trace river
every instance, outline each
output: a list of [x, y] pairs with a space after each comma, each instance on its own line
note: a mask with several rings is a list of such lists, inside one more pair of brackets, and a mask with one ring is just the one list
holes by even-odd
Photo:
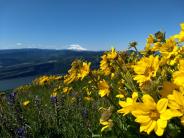
[[2, 91], [12, 89], [18, 87], [22, 85], [32, 83], [30, 82], [36, 78], [36, 76], [28, 76], [30, 77], [26, 77], [16, 78], [10, 79], [0, 80], [0, 91]]

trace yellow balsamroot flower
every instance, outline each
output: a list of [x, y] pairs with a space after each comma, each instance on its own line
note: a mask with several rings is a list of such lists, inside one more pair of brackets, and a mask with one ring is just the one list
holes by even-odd
[[143, 51], [140, 51], [141, 54], [145, 55], [152, 50], [152, 46], [154, 42], [154, 37], [151, 33], [147, 39], [147, 41]]
[[181, 30], [182, 31], [184, 31], [184, 22], [180, 24]]
[[72, 70], [71, 69], [70, 74], [65, 75], [64, 78], [64, 82], [65, 84], [69, 84], [76, 80], [77, 78], [77, 71], [76, 70]]
[[151, 33], [147, 39], [147, 43], [150, 44], [154, 43], [154, 37]]
[[184, 52], [184, 45], [181, 47], [179, 47], [178, 54], [182, 54], [183, 56]]
[[70, 87], [64, 87], [63, 90], [63, 92], [67, 94], [71, 92], [70, 91], [73, 89]]
[[125, 115], [129, 113], [130, 113], [135, 110], [137, 103], [138, 102], [136, 102], [138, 97], [138, 93], [137, 92], [133, 92], [132, 97], [133, 98], [129, 98], [129, 97], [125, 100], [127, 101], [119, 101], [119, 105], [123, 108], [117, 111], [119, 113], [123, 113], [123, 115]]
[[47, 81], [48, 83], [49, 79], [48, 76], [43, 76], [39, 78], [38, 81], [38, 85], [44, 85]]
[[30, 102], [31, 101], [27, 100], [23, 102], [23, 106], [27, 106]]
[[160, 48], [160, 53], [161, 51], [162, 55], [166, 54], [167, 55], [169, 53], [174, 52], [178, 50], [178, 48], [176, 44], [176, 40], [175, 42], [174, 39], [171, 38], [167, 39], [165, 43], [164, 42]]
[[150, 52], [152, 48], [151, 49], [151, 44], [147, 43], [144, 48], [145, 49], [139, 52], [143, 55], [146, 55]]
[[160, 42], [156, 42], [156, 44], [155, 42], [152, 48], [151, 51], [159, 51], [162, 45]]
[[106, 95], [108, 96], [110, 92], [110, 88], [108, 84], [105, 80], [103, 80], [98, 83], [99, 93], [100, 96], [103, 97]]
[[110, 52], [107, 54], [107, 58], [112, 60], [116, 58], [117, 57], [117, 53], [113, 47]]
[[67, 75], [64, 76], [64, 82], [65, 84], [69, 84], [72, 83], [72, 82], [77, 80], [79, 79], [83, 80], [82, 79], [89, 74], [90, 68], [91, 63], [83, 62], [79, 60], [74, 60], [76, 61], [73, 61], [71, 66], [72, 66], [70, 70], [69, 70]]
[[81, 78], [81, 80], [86, 76], [89, 74], [90, 68], [91, 63], [89, 63], [83, 62], [83, 64], [79, 72], [78, 77], [79, 78]]
[[103, 55], [101, 58], [103, 59], [100, 61], [100, 68], [106, 76], [110, 74], [111, 72], [111, 70], [109, 66], [109, 62], [107, 58], [107, 55]]
[[170, 119], [173, 117], [181, 117], [180, 120], [181, 118], [181, 122], [184, 126], [184, 95], [180, 92], [174, 90], [172, 94], [168, 95], [168, 107], [171, 108], [167, 110], [167, 113], [166, 111], [164, 115], [163, 113], [163, 117]]
[[120, 94], [116, 95], [116, 98], [124, 98], [124, 95], [123, 94]]
[[108, 121], [102, 121], [99, 123], [105, 127], [102, 127], [101, 132], [106, 131], [104, 130], [111, 129], [113, 126], [113, 122], [110, 118]]
[[179, 71], [175, 71], [173, 74], [173, 78], [174, 82], [176, 85], [184, 87], [184, 60], [180, 60], [179, 63]]
[[178, 64], [180, 59], [181, 59], [181, 56], [182, 55], [178, 54], [176, 55], [170, 59], [167, 63], [168, 65], [173, 66], [176, 64]]
[[107, 129], [111, 129], [113, 126], [113, 121], [110, 119], [109, 118], [111, 117], [113, 109], [113, 107], [105, 108], [101, 107], [99, 110], [102, 112], [100, 120], [100, 124], [104, 126], [103, 128], [102, 126], [101, 132], [102, 132]]
[[65, 84], [69, 84], [73, 82], [74, 81], [78, 80], [78, 77], [77, 77], [81, 62], [80, 60], [76, 60], [72, 62], [71, 67], [68, 71], [68, 74], [64, 76], [64, 82]]
[[159, 60], [158, 56], [155, 57], [151, 55], [152, 56], [146, 57], [141, 58], [141, 60], [137, 62], [137, 64], [133, 66], [134, 72], [138, 75], [135, 75], [134, 80], [136, 80], [139, 84], [140, 86], [145, 82], [150, 80], [151, 78], [156, 76], [157, 71], [159, 67]]
[[43, 75], [45, 76], [42, 76], [38, 78], [36, 78], [33, 82], [34, 84], [42, 86], [46, 84], [50, 84], [50, 83], [61, 79], [63, 77], [61, 76], [57, 76], [53, 75], [49, 76]]
[[184, 23], [181, 23], [180, 25], [181, 29], [180, 33], [173, 36], [175, 38], [179, 40], [179, 42], [184, 42]]
[[166, 63], [170, 65], [175, 64], [175, 61], [178, 54], [179, 48], [176, 44], [177, 43], [173, 40], [175, 39], [169, 38], [171, 39], [167, 39], [166, 41], [167, 42], [163, 44], [160, 49], [160, 52], [162, 56], [165, 60], [166, 61], [168, 62]]
[[154, 130], [155, 132], [158, 136], [162, 136], [167, 125], [168, 117], [164, 118], [164, 115], [162, 118], [162, 114], [163, 114], [166, 112], [168, 103], [168, 99], [164, 98], [160, 99], [156, 104], [154, 100], [150, 95], [146, 94], [147, 95], [143, 95], [142, 99], [143, 103], [138, 105], [135, 111], [132, 111], [132, 114], [136, 117], [135, 122], [141, 123], [140, 124], [140, 132], [146, 132], [147, 134], [151, 134], [149, 133]]

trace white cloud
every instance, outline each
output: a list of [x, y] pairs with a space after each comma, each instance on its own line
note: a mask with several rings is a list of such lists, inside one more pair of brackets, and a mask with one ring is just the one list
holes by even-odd
[[22, 46], [23, 44], [19, 42], [15, 44], [17, 45], [15, 46]]
[[66, 49], [73, 50], [84, 51], [88, 49], [84, 48], [78, 44], [72, 44]]

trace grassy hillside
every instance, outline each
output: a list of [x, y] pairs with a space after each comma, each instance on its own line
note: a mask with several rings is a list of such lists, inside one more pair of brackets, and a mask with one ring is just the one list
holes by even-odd
[[[181, 26], [181, 32], [166, 39], [164, 32], [159, 32], [154, 35], [148, 35], [146, 46], [143, 51], [138, 52], [134, 41], [130, 45], [136, 52], [117, 51], [113, 48], [109, 51], [103, 53], [101, 57], [99, 68], [95, 69], [91, 67], [92, 63], [86, 60], [77, 59], [73, 61], [67, 73], [63, 75], [46, 75], [36, 78], [31, 84], [25, 85], [10, 91], [9, 93], [0, 93], [0, 137], [34, 137], [38, 137], [52, 138], [56, 137], [63, 138], [92, 138], [96, 137], [103, 138], [155, 138], [159, 137], [166, 138], [180, 138], [184, 136], [184, 48], [183, 44], [184, 40], [184, 22]], [[91, 58], [88, 52], [88, 60]]]

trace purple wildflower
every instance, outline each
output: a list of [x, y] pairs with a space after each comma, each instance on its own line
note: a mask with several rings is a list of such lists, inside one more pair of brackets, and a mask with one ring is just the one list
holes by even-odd
[[16, 94], [17, 93], [13, 92], [7, 95], [8, 103], [11, 105], [15, 104]]

